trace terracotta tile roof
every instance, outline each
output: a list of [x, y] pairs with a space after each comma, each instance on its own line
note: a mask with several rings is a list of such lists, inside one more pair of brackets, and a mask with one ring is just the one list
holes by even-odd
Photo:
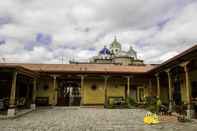
[[100, 64], [21, 64], [19, 65], [30, 70], [41, 72], [68, 72], [79, 73], [77, 72], [86, 73], [144, 73], [153, 68], [155, 66], [150, 65], [138, 66], [122, 66], [118, 65]]
[[7, 69], [16, 70], [20, 72], [24, 73], [30, 76], [31, 77], [38, 76], [39, 74], [39, 73], [30, 69], [24, 67], [19, 64], [9, 63], [0, 63], [0, 70], [3, 69]]

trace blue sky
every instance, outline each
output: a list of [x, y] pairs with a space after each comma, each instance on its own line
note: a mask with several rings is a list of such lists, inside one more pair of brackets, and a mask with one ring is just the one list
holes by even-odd
[[45, 63], [61, 63], [61, 57], [63, 56], [65, 60], [65, 63], [72, 59], [78, 59], [85, 60], [97, 54], [104, 45], [108, 46], [113, 40], [115, 35], [120, 43], [121, 43], [124, 50], [128, 50], [131, 45], [138, 53], [138, 58], [145, 60], [145, 63], [160, 63], [176, 55], [186, 49], [196, 44], [197, 40], [197, 30], [195, 29], [197, 21], [197, 0], [126, 0], [122, 1], [118, 0], [87, 0], [83, 1], [79, 0], [57, 0], [53, 1], [45, 0], [2, 0], [0, 3], [0, 62], [4, 61], [11, 62], [22, 62]]

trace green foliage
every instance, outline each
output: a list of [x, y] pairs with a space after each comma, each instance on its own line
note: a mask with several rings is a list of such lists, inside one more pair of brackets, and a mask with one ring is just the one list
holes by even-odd
[[[145, 108], [151, 112], [154, 113], [157, 111], [158, 107], [157, 106], [159, 103], [156, 97], [148, 96], [150, 97], [146, 97], [145, 99], [145, 103], [146, 107]], [[161, 101], [160, 100], [160, 102], [161, 102]]]
[[137, 104], [135, 100], [136, 99], [131, 98], [133, 97], [128, 97], [127, 100], [128, 108], [132, 108], [136, 106]]
[[156, 111], [156, 106], [154, 105], [148, 105], [147, 104], [146, 109], [153, 113], [157, 112]]
[[108, 104], [108, 107], [106, 108], [110, 109], [114, 109], [114, 108], [113, 104]]
[[148, 96], [149, 97], [145, 97], [145, 103], [148, 105], [155, 105], [157, 101], [156, 97]]

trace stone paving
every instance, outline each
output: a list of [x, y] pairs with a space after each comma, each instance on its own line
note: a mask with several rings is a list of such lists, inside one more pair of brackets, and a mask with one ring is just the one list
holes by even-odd
[[155, 125], [144, 125], [143, 118], [146, 113], [146, 111], [142, 109], [109, 109], [87, 108], [76, 108], [56, 107], [51, 108], [42, 108], [28, 114], [24, 116], [14, 119], [0, 120], [0, 131], [197, 131], [197, 122], [195, 121], [186, 123], [172, 122], [167, 122]]

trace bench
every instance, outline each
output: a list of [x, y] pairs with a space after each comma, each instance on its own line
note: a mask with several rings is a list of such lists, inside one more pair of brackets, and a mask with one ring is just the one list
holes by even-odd
[[0, 110], [3, 110], [4, 108], [4, 99], [0, 99]]
[[49, 104], [49, 98], [47, 97], [36, 97], [36, 105], [41, 106], [48, 106]]
[[111, 105], [116, 106], [125, 105], [126, 103], [124, 97], [120, 96], [112, 96], [108, 98], [109, 101], [107, 102]]
[[22, 97], [18, 99], [16, 104], [18, 108], [19, 107], [20, 108], [25, 106], [26, 102], [26, 98]]
[[0, 99], [0, 110], [4, 110], [8, 108], [9, 104], [9, 100], [7, 98], [4, 98]]

